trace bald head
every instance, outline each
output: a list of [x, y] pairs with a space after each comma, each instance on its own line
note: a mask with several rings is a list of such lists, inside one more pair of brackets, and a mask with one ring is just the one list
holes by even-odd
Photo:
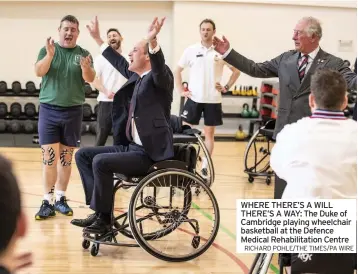
[[312, 17], [302, 17], [298, 22], [296, 26], [295, 26], [293, 38], [295, 45], [296, 50], [304, 54], [308, 54], [314, 50], [319, 46], [320, 39], [322, 38], [322, 29], [320, 23], [316, 18]]

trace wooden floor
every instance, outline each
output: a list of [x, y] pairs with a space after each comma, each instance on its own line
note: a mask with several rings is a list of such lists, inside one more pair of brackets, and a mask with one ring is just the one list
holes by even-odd
[[[97, 257], [92, 257], [88, 250], [84, 250], [81, 245], [82, 239], [82, 230], [69, 224], [71, 219], [85, 217], [90, 211], [84, 204], [84, 197], [80, 178], [75, 164], [67, 194], [70, 206], [74, 209], [74, 217], [58, 216], [48, 221], [35, 221], [34, 216], [39, 208], [43, 193], [41, 182], [41, 158], [40, 149], [24, 148], [0, 148], [0, 152], [12, 160], [19, 180], [30, 225], [29, 234], [21, 245], [21, 250], [31, 250], [34, 254], [35, 264], [23, 273], [43, 274], [48, 273], [112, 273], [151, 273], [210, 274], [247, 273], [255, 254], [236, 254], [236, 198], [273, 198], [274, 181], [269, 187], [263, 179], [256, 179], [253, 184], [248, 183], [247, 176], [244, 172], [244, 153], [246, 142], [216, 142], [213, 159], [216, 173], [216, 179], [212, 189], [218, 201], [220, 207], [221, 223], [220, 230], [214, 243], [208, 251], [198, 258], [192, 261], [184, 263], [169, 263], [156, 259], [141, 248], [101, 246], [100, 251]], [[276, 273], [276, 260], [272, 260], [274, 264], [268, 273]]]

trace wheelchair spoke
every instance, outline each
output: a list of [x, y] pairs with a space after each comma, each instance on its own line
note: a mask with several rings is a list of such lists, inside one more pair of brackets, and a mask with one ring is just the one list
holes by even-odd
[[[129, 218], [133, 234], [138, 244], [144, 248], [153, 255], [159, 258], [172, 261], [181, 261], [196, 257], [200, 253], [204, 252], [209, 247], [218, 232], [219, 214], [217, 203], [211, 191], [205, 183], [192, 173], [180, 170], [168, 170], [157, 171], [149, 178], [141, 182], [134, 191], [130, 204]], [[142, 195], [147, 192], [148, 187], [160, 187], [160, 193], [156, 197], [156, 201], [148, 204], [148, 196]], [[147, 203], [140, 213], [133, 211], [142, 199]], [[209, 211], [212, 218], [207, 219], [198, 208], [205, 208]], [[196, 189], [200, 190], [200, 198], [194, 194]], [[147, 218], [154, 215], [154, 218]]]

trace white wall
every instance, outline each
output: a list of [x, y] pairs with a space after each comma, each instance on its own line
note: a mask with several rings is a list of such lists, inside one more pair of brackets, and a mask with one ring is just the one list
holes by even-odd
[[[29, 1], [17, 2], [6, 2], [0, 0], [0, 80], [5, 80], [9, 82], [16, 80], [26, 81], [35, 79], [38, 84], [41, 79], [36, 79], [32, 69], [39, 50], [44, 44], [46, 37], [51, 35], [57, 39], [57, 30], [60, 18], [67, 14], [74, 14], [80, 21], [80, 33], [79, 44], [86, 48], [95, 56], [98, 52], [98, 48], [87, 32], [85, 26], [95, 15], [99, 16], [102, 34], [110, 27], [118, 27], [124, 36], [123, 47], [126, 55], [134, 43], [144, 36], [148, 24], [154, 16], [167, 16], [167, 21], [159, 38], [167, 60], [168, 65], [174, 69], [175, 65], [183, 51], [189, 45], [200, 40], [198, 24], [203, 18], [211, 18], [216, 22], [218, 35], [225, 35], [237, 51], [256, 61], [263, 61], [272, 58], [293, 47], [292, 38], [292, 31], [299, 18], [310, 15], [315, 16], [321, 20], [323, 28], [322, 48], [328, 52], [353, 62], [356, 58], [357, 32], [357, 14], [355, 1], [301, 1], [262, 0], [252, 1], [247, 0], [225, 1], [159, 1], [155, 2], [121, 1], [92, 1], [85, 3], [81, 1], [72, 2], [64, 1], [52, 2], [48, 1], [34, 2]], [[353, 40], [353, 50], [349, 52], [340, 52], [338, 48], [338, 40]], [[237, 82], [238, 85], [259, 85], [261, 80], [242, 75]], [[178, 114], [179, 104], [179, 97], [177, 93], [172, 108], [174, 113]], [[271, 4], [278, 1], [282, 4]], [[228, 69], [225, 76], [228, 77]]]
[[[247, 57], [259, 62], [271, 59], [285, 51], [293, 49], [294, 45], [292, 39], [293, 30], [297, 21], [304, 16], [315, 16], [321, 21], [323, 29], [323, 37], [321, 43], [321, 47], [326, 51], [348, 60], [354, 61], [356, 57], [357, 37], [357, 24], [356, 26], [357, 14], [356, 9], [352, 8], [339, 8], [283, 5], [263, 4], [236, 3], [228, 2], [217, 3], [211, 2], [198, 4], [191, 2], [176, 2], [174, 5], [174, 42], [175, 46], [174, 53], [174, 59], [177, 60], [186, 46], [200, 40], [198, 24], [201, 20], [206, 17], [213, 19], [217, 26], [217, 32], [218, 36], [225, 35], [230, 42], [234, 49]], [[353, 40], [353, 45], [354, 49], [350, 52], [339, 52], [338, 47], [338, 40]], [[252, 78], [246, 75], [242, 75], [238, 80], [238, 84], [249, 85], [254, 83], [259, 84], [261, 80]]]
[[[145, 36], [148, 26], [155, 16], [167, 16], [166, 26], [162, 31], [160, 43], [170, 64], [172, 52], [171, 41], [172, 9], [172, 3], [168, 2], [158, 3], [152, 2], [142, 3], [134, 2], [130, 3], [112, 2], [91, 2], [87, 3], [79, 2], [17, 2], [13, 3], [7, 2], [0, 2], [0, 43], [1, 47], [0, 56], [1, 63], [0, 68], [0, 79], [5, 79], [8, 81], [20, 80], [25, 81], [36, 79], [33, 70], [33, 66], [36, 61], [39, 50], [44, 46], [47, 37], [52, 36], [56, 41], [58, 38], [58, 28], [60, 20], [64, 15], [71, 14], [76, 16], [80, 22], [80, 35], [78, 40], [78, 44], [87, 49], [94, 56], [99, 53], [97, 45], [89, 35], [86, 26], [96, 15], [99, 17], [101, 33], [103, 38], [106, 39], [106, 29], [113, 27], [118, 28], [124, 37], [123, 46], [123, 52], [126, 56], [135, 43]], [[37, 79], [38, 84], [41, 79]]]

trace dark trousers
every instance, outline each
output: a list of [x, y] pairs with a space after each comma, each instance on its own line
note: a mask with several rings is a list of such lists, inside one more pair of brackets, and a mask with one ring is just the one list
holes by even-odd
[[112, 110], [113, 102], [100, 101], [98, 105], [97, 119], [96, 128], [96, 137], [95, 146], [104, 146], [106, 143], [107, 139], [111, 132], [112, 128]]
[[124, 174], [130, 176], [137, 176], [146, 175], [150, 167], [154, 163], [144, 150], [144, 148], [135, 144], [131, 144], [128, 146], [115, 146], [93, 147], [85, 147], [78, 150], [75, 156], [76, 162], [82, 182], [85, 194], [86, 204], [90, 206], [91, 209], [98, 213], [110, 214], [112, 212], [113, 198], [113, 189], [114, 185], [113, 174], [118, 173]]
[[285, 188], [287, 184], [286, 181], [280, 178], [276, 175], [275, 176], [275, 182], [274, 195], [274, 199], [281, 199]]

